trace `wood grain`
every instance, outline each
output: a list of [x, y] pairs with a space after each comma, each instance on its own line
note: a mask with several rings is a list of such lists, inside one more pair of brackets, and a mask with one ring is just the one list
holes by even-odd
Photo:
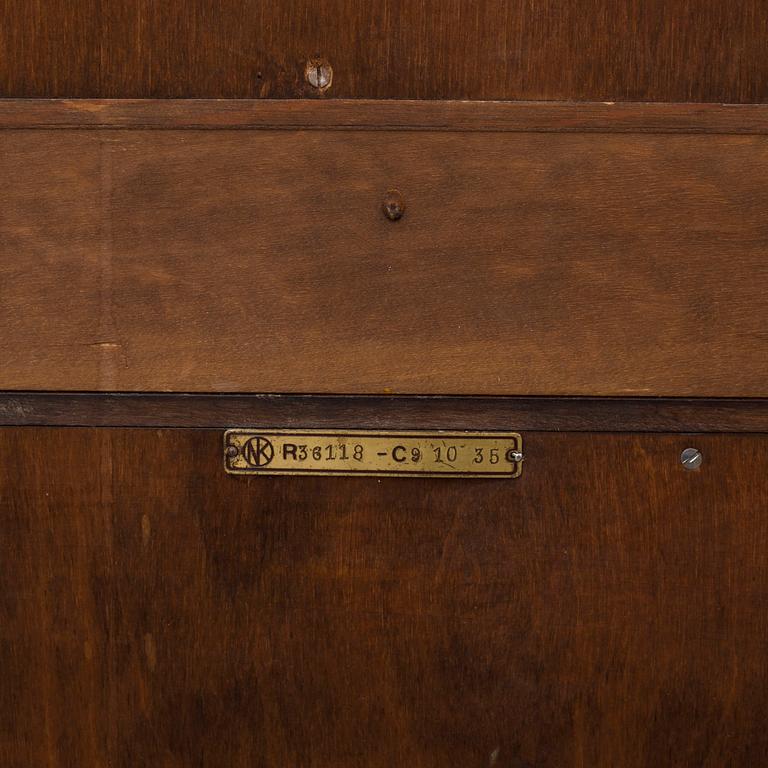
[[0, 763], [9, 768], [61, 766], [303, 766], [452, 768], [456, 766], [656, 766], [753, 768], [768, 761], [763, 714], [768, 706], [765, 635], [768, 630], [768, 485], [768, 437], [697, 435], [706, 462], [700, 471], [685, 472], [678, 457], [692, 438], [666, 435], [591, 435], [526, 433], [526, 471], [517, 481], [384, 480], [345, 478], [234, 478], [222, 472], [220, 431], [7, 428], [0, 431], [0, 662]]
[[[2, 191], [0, 227], [0, 359], [0, 388], [8, 390], [260, 392], [403, 394], [757, 397], [768, 395], [768, 228], [768, 195], [760, 168], [768, 164], [768, 140], [763, 136], [373, 130], [359, 130], [5, 130], [1, 135], [0, 174], [13, 182]], [[401, 190], [407, 205], [407, 216], [394, 224], [382, 215], [381, 202], [392, 187]]]
[[577, 398], [353, 396], [282, 395], [229, 395], [125, 393], [121, 394], [0, 392], [0, 426], [184, 427], [211, 428], [248, 427], [345, 429], [351, 427], [393, 429], [499, 430], [636, 432], [719, 433], [739, 432], [768, 434], [768, 399], [753, 399]]
[[307, 59], [325, 56], [334, 67], [333, 84], [325, 98], [536, 99], [756, 102], [768, 99], [768, 20], [762, 0], [679, 0], [675, 2], [610, 0], [476, 0], [467, 3], [460, 0], [340, 0], [276, 2], [268, 0], [89, 0], [1, 0], [0, 5], [0, 97], [205, 97], [288, 98], [314, 95], [303, 76]]
[[544, 102], [516, 102], [331, 100], [320, 103], [310, 100], [273, 100], [269, 101], [226, 99], [141, 100], [119, 99], [115, 100], [9, 99], [0, 101], [0, 129], [47, 129], [60, 128], [173, 130], [177, 129], [364, 130], [494, 132], [660, 133], [762, 135], [768, 133], [768, 104], [740, 104]]

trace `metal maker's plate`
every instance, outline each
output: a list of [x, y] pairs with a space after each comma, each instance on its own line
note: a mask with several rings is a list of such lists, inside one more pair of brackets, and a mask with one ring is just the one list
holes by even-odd
[[226, 471], [233, 474], [266, 475], [354, 475], [409, 477], [513, 478], [520, 476], [522, 465], [522, 438], [517, 432], [452, 432], [385, 430], [283, 430], [233, 429], [226, 432], [224, 438], [224, 461]]

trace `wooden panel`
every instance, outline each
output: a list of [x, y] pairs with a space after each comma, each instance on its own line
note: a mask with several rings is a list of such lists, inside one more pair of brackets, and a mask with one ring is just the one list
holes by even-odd
[[306, 766], [444, 768], [456, 766], [727, 766], [750, 768], [768, 762], [764, 717], [768, 702], [768, 559], [768, 485], [768, 436], [696, 436], [706, 460], [701, 470], [687, 473], [677, 458], [692, 439], [684, 436], [526, 433], [526, 467], [518, 481], [383, 480], [352, 478], [233, 478], [222, 472], [219, 431], [8, 428], [0, 430], [0, 662], [0, 763], [10, 768], [59, 766]]
[[0, 96], [132, 97], [289, 97], [313, 95], [302, 74], [309, 57], [326, 56], [335, 70], [329, 97], [460, 99], [548, 99], [749, 102], [768, 98], [768, 20], [762, 0], [679, 0], [675, 2], [610, 0], [472, 0], [410, 0], [406, 3], [389, 0], [291, 0], [163, 0], [1, 0], [0, 5]]
[[10, 99], [0, 102], [0, 129], [42, 128], [179, 129], [283, 129], [319, 130], [386, 129], [479, 132], [676, 133], [692, 134], [705, 133], [760, 135], [768, 134], [768, 106], [760, 104], [692, 104], [533, 102], [412, 101], [331, 100], [321, 103], [308, 100], [278, 100], [266, 102], [256, 100], [208, 99], [162, 100], [101, 99], [87, 100]]
[[243, 427], [348, 429], [350, 422], [369, 429], [522, 430], [551, 431], [714, 432], [768, 433], [768, 399], [745, 399], [585, 398], [455, 397], [272, 395], [229, 395], [125, 393], [121, 394], [0, 392], [0, 426], [206, 427], [211, 428]]
[[[540, 119], [547, 132], [521, 132], [513, 118], [509, 130], [416, 130], [368, 121], [362, 129], [301, 131], [294, 128], [239, 130], [4, 130], [1, 135], [0, 173], [13, 183], [4, 189], [0, 225], [0, 358], [0, 389], [555, 395], [630, 395], [751, 397], [768, 395], [768, 224], [768, 193], [761, 170], [768, 162], [768, 137], [760, 135], [559, 132], [548, 108]], [[380, 209], [387, 188], [400, 188], [408, 205], [405, 219], [390, 223]], [[429, 105], [422, 105], [428, 122], [436, 118]]]

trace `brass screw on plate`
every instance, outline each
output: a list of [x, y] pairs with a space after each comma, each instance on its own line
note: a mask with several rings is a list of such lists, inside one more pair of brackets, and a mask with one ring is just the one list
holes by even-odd
[[239, 450], [237, 446], [233, 445], [229, 445], [226, 450], [226, 455], [230, 458], [236, 458], [239, 454]]
[[307, 62], [305, 69], [305, 76], [310, 85], [319, 91], [324, 91], [331, 87], [333, 76], [333, 70], [329, 62], [324, 59], [313, 59]]
[[383, 202], [383, 211], [387, 218], [392, 221], [396, 221], [402, 218], [405, 212], [406, 207], [405, 202], [401, 194], [398, 190], [389, 190], [387, 193]]

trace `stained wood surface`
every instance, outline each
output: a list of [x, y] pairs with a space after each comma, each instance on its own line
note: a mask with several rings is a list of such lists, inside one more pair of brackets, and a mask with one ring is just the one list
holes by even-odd
[[402, 429], [571, 431], [713, 433], [743, 432], [768, 434], [768, 400], [631, 398], [521, 398], [392, 396], [236, 395], [121, 393], [103, 394], [79, 393], [0, 392], [0, 426], [194, 427], [203, 428], [254, 427], [347, 429], [352, 423], [362, 428]]
[[301, 97], [315, 94], [303, 77], [307, 60], [320, 55], [333, 65], [333, 84], [324, 97], [448, 99], [552, 99], [742, 102], [763, 101], [768, 97], [768, 20], [762, 0], [694, 0], [627, 2], [623, 0], [541, 0], [537, 2], [494, 0], [409, 0], [341, 0], [276, 2], [269, 0], [100, 0], [2, 0], [0, 10], [0, 97]]
[[[0, 388], [8, 390], [375, 393], [417, 394], [756, 397], [768, 395], [768, 224], [768, 194], [760, 168], [768, 164], [768, 138], [760, 135], [557, 132], [546, 109], [550, 133], [393, 129], [385, 121], [339, 130], [6, 130], [1, 133], [0, 174], [11, 182], [3, 188], [0, 227], [0, 359]], [[393, 223], [382, 214], [382, 200], [395, 187], [408, 204], [405, 218]]]
[[[768, 761], [764, 714], [768, 706], [768, 559], [767, 436], [524, 434], [527, 462], [519, 481], [487, 481], [230, 477], [221, 468], [221, 431], [4, 428], [0, 440], [0, 760], [5, 768], [64, 766], [303, 766], [447, 768], [461, 766], [676, 766], [753, 768]], [[700, 471], [684, 471], [678, 454], [693, 441], [706, 458]]]
[[0, 129], [78, 128], [123, 129], [199, 129], [376, 130], [490, 132], [658, 133], [762, 135], [768, 133], [768, 104], [732, 104], [585, 102], [504, 102], [377, 100], [327, 100], [320, 105], [313, 100], [281, 100], [193, 99], [173, 100], [143, 99], [7, 99], [0, 102]]

